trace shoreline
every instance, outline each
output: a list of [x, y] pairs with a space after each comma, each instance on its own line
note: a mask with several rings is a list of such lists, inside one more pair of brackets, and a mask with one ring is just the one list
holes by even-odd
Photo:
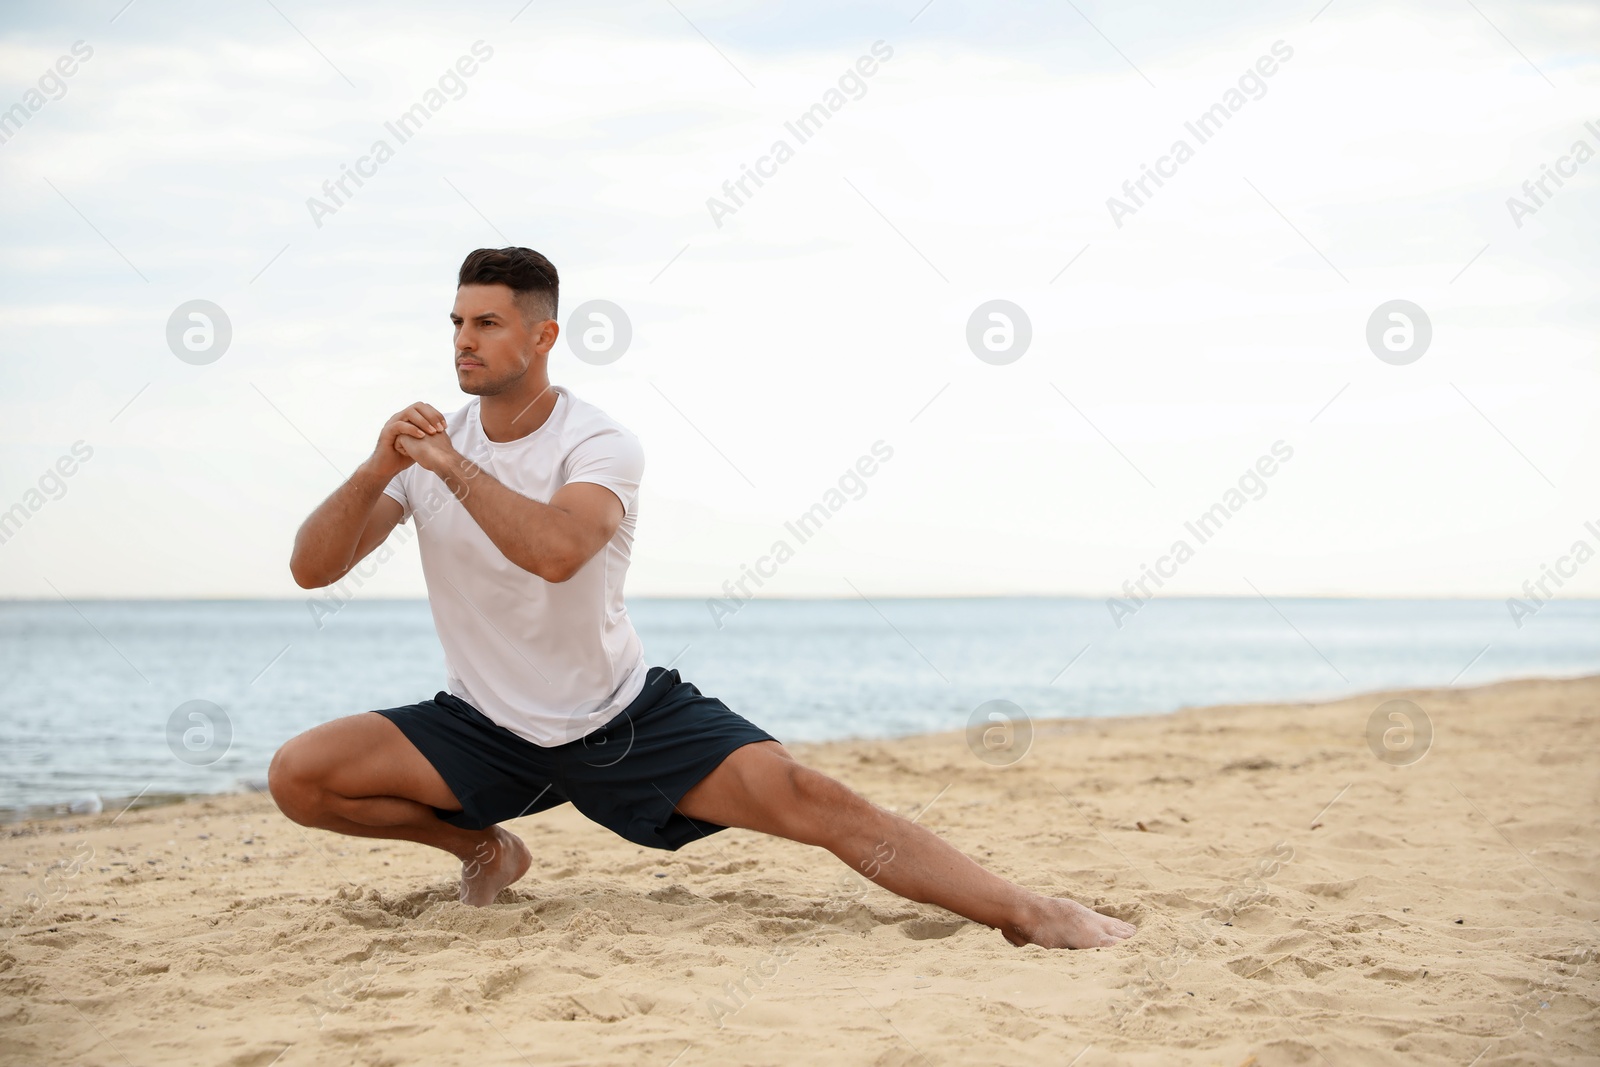
[[208, 792], [148, 792], [131, 797], [108, 798], [93, 794], [100, 801], [101, 809], [97, 811], [75, 811], [78, 801], [40, 804], [19, 808], [0, 807], [0, 831], [8, 830], [20, 824], [37, 822], [51, 824], [70, 819], [86, 819], [106, 815], [114, 822], [129, 813], [153, 810], [211, 798], [256, 795], [266, 793], [265, 784], [245, 783], [231, 789]]
[[[1188, 714], [1209, 713], [1266, 708], [1294, 709], [1369, 698], [1410, 699], [1413, 695], [1445, 691], [1467, 693], [1504, 685], [1600, 681], [1600, 674], [1583, 672], [1571, 675], [1535, 675], [1510, 677], [1468, 686], [1383, 688], [1321, 699], [1279, 699], [1216, 704], [1182, 705], [1166, 710], [1099, 716], [1029, 717], [1034, 729], [1106, 722], [1145, 722]], [[97, 812], [71, 811], [74, 800], [17, 807], [0, 807], [0, 832], [30, 822], [53, 823], [72, 818], [93, 818], [103, 814], [150, 810], [205, 799], [266, 794], [265, 777], [240, 779], [233, 788], [208, 792], [149, 792], [132, 797], [106, 797], [95, 793], [103, 808]], [[961, 735], [960, 730], [924, 731], [884, 737], [850, 736], [813, 741], [784, 742], [792, 750], [833, 745], [881, 744]]]

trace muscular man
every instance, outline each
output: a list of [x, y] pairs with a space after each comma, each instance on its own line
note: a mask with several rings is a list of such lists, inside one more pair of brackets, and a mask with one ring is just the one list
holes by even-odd
[[270, 791], [283, 813], [300, 824], [355, 836], [410, 840], [448, 851], [462, 861], [460, 900], [484, 906], [526, 873], [532, 858], [522, 841], [498, 824], [569, 802], [589, 818], [640, 845], [672, 851], [728, 827], [746, 828], [822, 847], [884, 888], [997, 929], [1013, 944], [1074, 948], [1109, 946], [1135, 933], [1135, 927], [1066, 899], [1035, 894], [989, 872], [926, 829], [865, 800], [842, 784], [799, 763], [770, 735], [667, 669], [648, 666], [623, 604], [623, 586], [634, 536], [643, 457], [637, 438], [605, 414], [547, 379], [548, 355], [557, 338], [558, 273], [545, 257], [525, 247], [474, 250], [461, 265], [453, 311], [455, 370], [467, 403], [448, 416], [420, 402], [390, 418], [363, 465], [306, 519], [295, 540], [290, 571], [302, 588], [326, 587], [346, 574], [408, 517], [415, 522], [429, 600], [448, 668], [448, 689], [420, 703], [336, 719], [293, 737], [274, 755], [269, 772]]

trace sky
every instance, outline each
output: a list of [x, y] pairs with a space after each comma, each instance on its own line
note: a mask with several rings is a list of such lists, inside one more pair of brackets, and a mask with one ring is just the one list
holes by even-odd
[[[458, 408], [448, 317], [458, 263], [472, 248], [519, 243], [547, 254], [564, 279], [551, 377], [633, 429], [648, 456], [629, 593], [715, 597], [767, 556], [760, 596], [1125, 595], [1151, 569], [1165, 595], [1525, 597], [1530, 582], [1559, 597], [1600, 596], [1600, 296], [1600, 10], [1594, 4], [1465, 0], [1384, 3], [757, 3], [678, 0], [618, 4], [200, 2], [8, 3], [0, 15], [0, 507], [0, 597], [302, 597], [286, 567], [297, 525], [370, 451], [387, 416], [416, 400]], [[599, 320], [568, 318], [595, 300], [623, 309], [632, 341], [609, 363], [568, 346]], [[423, 596], [413, 540], [362, 584], [361, 596]], [[803, 543], [784, 526], [820, 504], [827, 522]], [[827, 117], [803, 141], [788, 125], [819, 103]], [[427, 120], [403, 140], [388, 127], [419, 103]], [[768, 176], [728, 193], [750, 167]]]

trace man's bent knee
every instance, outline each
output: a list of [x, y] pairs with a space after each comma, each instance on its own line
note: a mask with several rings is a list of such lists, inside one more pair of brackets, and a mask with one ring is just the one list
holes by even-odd
[[448, 785], [396, 725], [378, 713], [369, 712], [326, 722], [286, 741], [274, 756], [268, 771], [268, 787], [283, 814], [300, 824], [318, 826], [330, 815], [344, 816], [342, 802], [351, 798], [395, 797], [451, 811], [462, 808]]
[[276, 751], [269, 764], [267, 776], [268, 790], [282, 813], [291, 820], [302, 825], [312, 826], [323, 812], [318, 801], [322, 791], [320, 785], [308, 775], [309, 765], [306, 736], [302, 734], [289, 740]]

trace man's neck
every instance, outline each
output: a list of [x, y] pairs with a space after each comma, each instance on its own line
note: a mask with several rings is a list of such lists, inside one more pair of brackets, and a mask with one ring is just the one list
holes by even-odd
[[526, 378], [517, 389], [494, 395], [482, 397], [480, 403], [480, 421], [489, 440], [498, 443], [508, 442], [525, 436], [540, 428], [549, 418], [557, 402], [558, 395], [546, 376], [536, 382]]

